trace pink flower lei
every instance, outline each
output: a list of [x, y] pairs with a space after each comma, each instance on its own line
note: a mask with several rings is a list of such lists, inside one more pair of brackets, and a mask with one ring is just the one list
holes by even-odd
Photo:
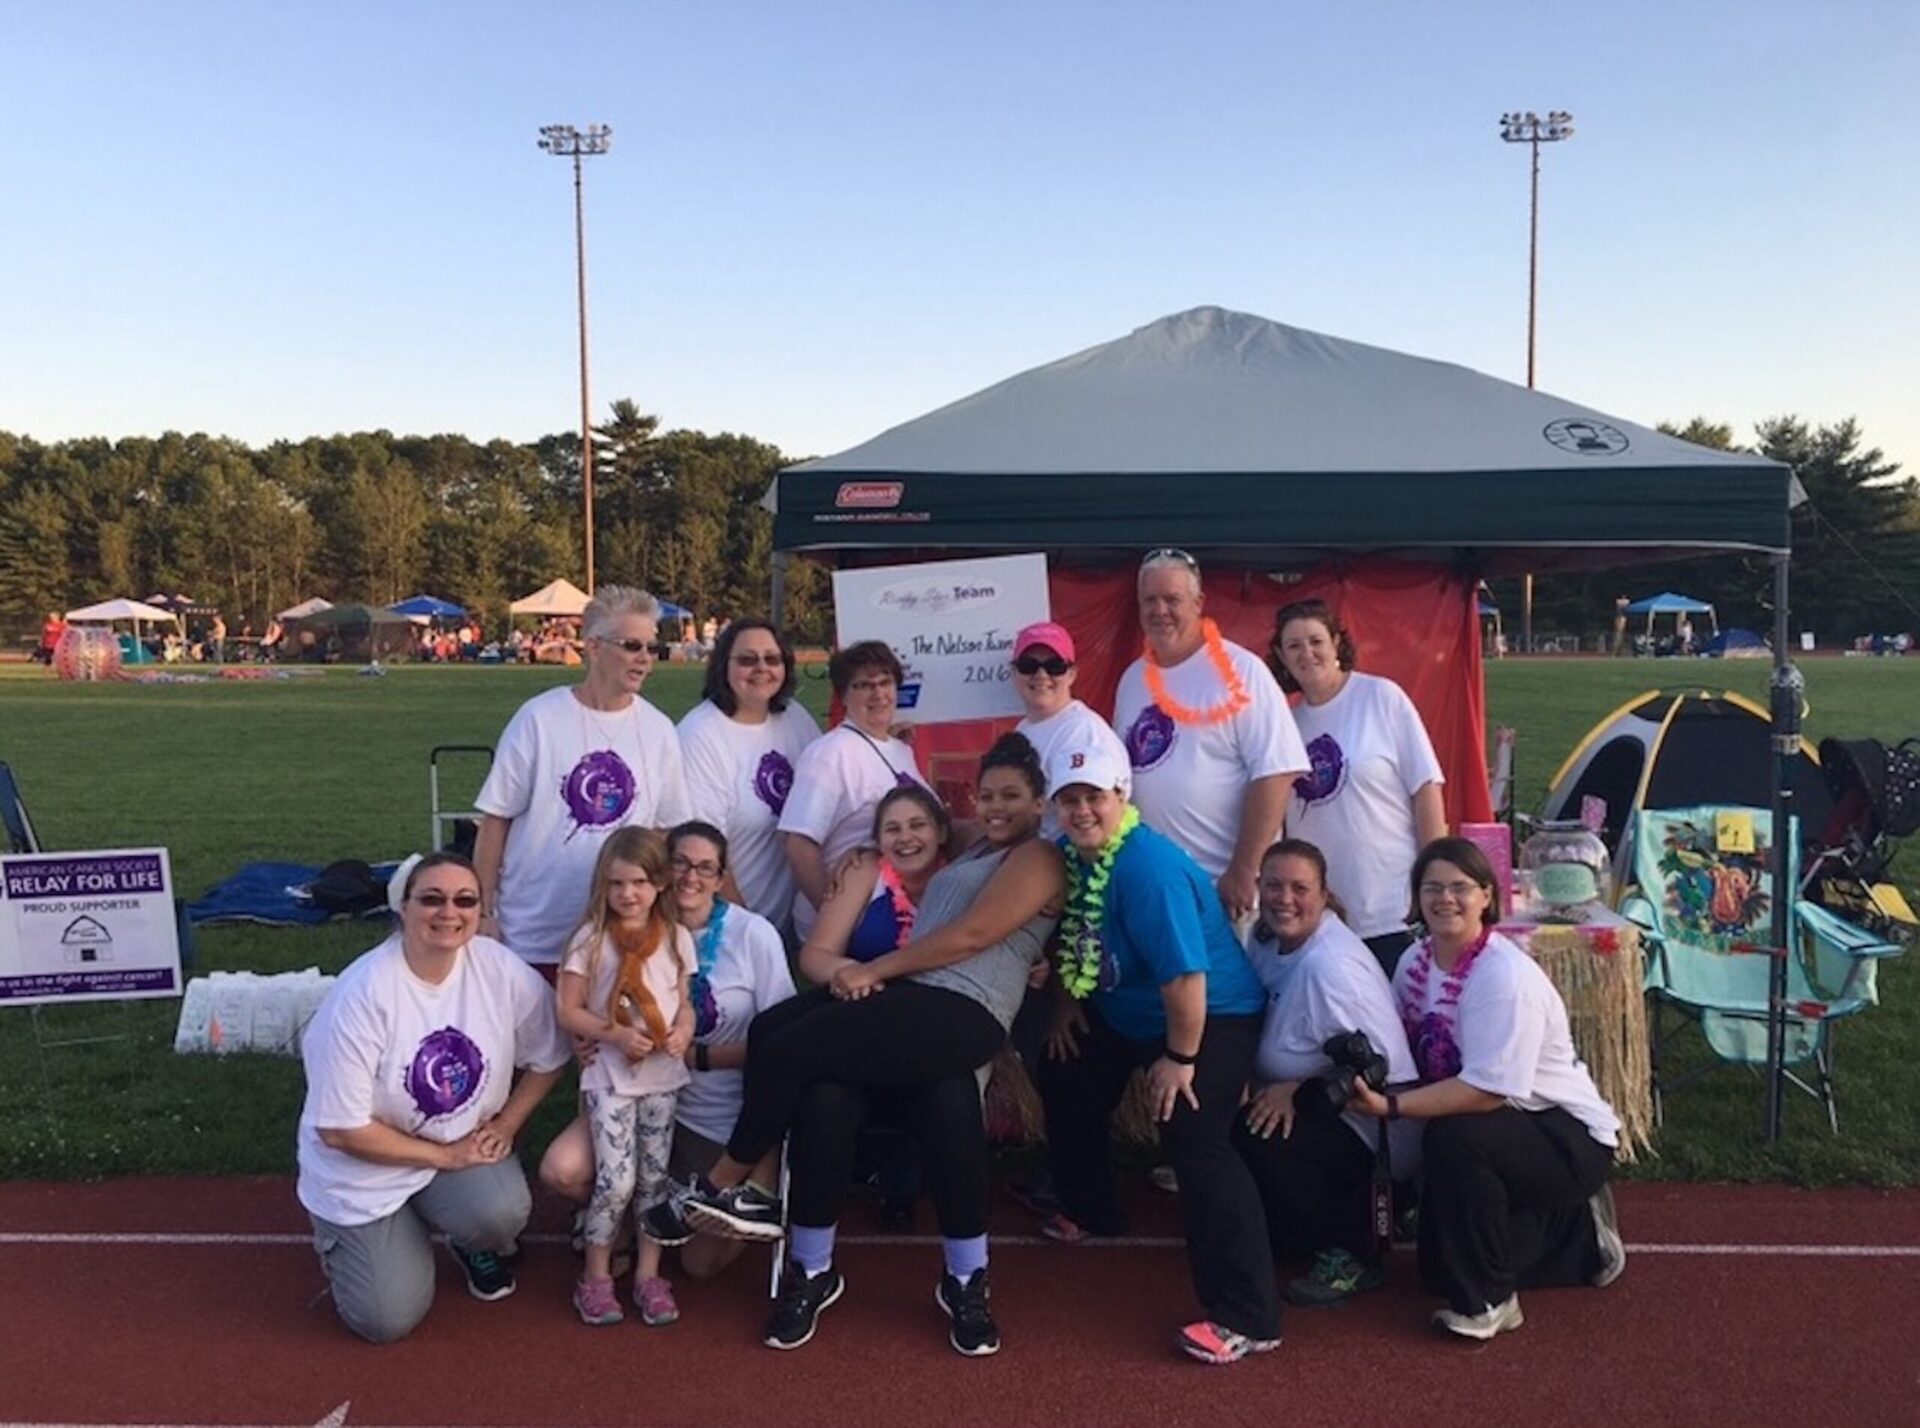
[[894, 914], [897, 929], [895, 949], [903, 948], [911, 941], [918, 908], [906, 891], [899, 874], [892, 864], [883, 858], [880, 863], [879, 878], [888, 891]]
[[1493, 930], [1489, 924], [1465, 950], [1452, 970], [1446, 973], [1432, 1011], [1425, 1010], [1434, 961], [1432, 937], [1423, 938], [1415, 949], [1405, 975], [1400, 1011], [1422, 1084], [1430, 1084], [1458, 1075], [1463, 1064], [1458, 1042], [1458, 1009], [1464, 985], [1477, 960], [1487, 945]]

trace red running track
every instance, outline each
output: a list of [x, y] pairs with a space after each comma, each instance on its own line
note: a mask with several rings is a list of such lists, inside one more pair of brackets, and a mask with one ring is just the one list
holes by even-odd
[[[1434, 1335], [1407, 1254], [1396, 1255], [1391, 1286], [1341, 1310], [1290, 1312], [1281, 1350], [1229, 1368], [1204, 1368], [1175, 1354], [1170, 1337], [1192, 1308], [1181, 1253], [1157, 1246], [1067, 1248], [1028, 1241], [1029, 1220], [1007, 1206], [994, 1253], [995, 1305], [1007, 1345], [996, 1359], [964, 1360], [949, 1350], [931, 1292], [939, 1255], [933, 1243], [870, 1241], [854, 1207], [839, 1260], [850, 1287], [809, 1346], [788, 1354], [762, 1348], [766, 1257], [761, 1251], [714, 1284], [677, 1283], [684, 1318], [668, 1329], [582, 1327], [566, 1305], [574, 1259], [557, 1243], [530, 1244], [516, 1297], [490, 1306], [469, 1299], [444, 1254], [440, 1294], [427, 1321], [407, 1342], [378, 1349], [355, 1341], [335, 1321], [286, 1180], [160, 1180], [0, 1186], [0, 1422], [40, 1424], [316, 1424], [350, 1399], [346, 1426], [593, 1425], [912, 1428], [922, 1424], [1397, 1425], [1917, 1425], [1920, 1414], [1920, 1193], [1628, 1184], [1619, 1193], [1630, 1267], [1611, 1290], [1528, 1291], [1526, 1328], [1483, 1346]], [[1145, 1191], [1138, 1214], [1141, 1235], [1172, 1235], [1171, 1201]], [[104, 1235], [270, 1236], [267, 1242], [103, 1242]], [[1823, 1245], [1869, 1252], [1785, 1253], [1774, 1247]], [[535, 1229], [558, 1229], [558, 1207], [546, 1204]]]

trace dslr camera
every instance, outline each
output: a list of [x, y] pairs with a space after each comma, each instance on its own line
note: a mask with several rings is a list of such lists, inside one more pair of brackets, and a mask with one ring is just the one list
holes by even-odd
[[1295, 1095], [1295, 1110], [1335, 1117], [1345, 1110], [1352, 1097], [1352, 1081], [1357, 1078], [1376, 1092], [1383, 1092], [1388, 1082], [1389, 1066], [1386, 1058], [1373, 1047], [1365, 1032], [1354, 1030], [1336, 1034], [1323, 1042], [1323, 1050], [1332, 1062], [1332, 1069], [1328, 1074], [1303, 1081]]

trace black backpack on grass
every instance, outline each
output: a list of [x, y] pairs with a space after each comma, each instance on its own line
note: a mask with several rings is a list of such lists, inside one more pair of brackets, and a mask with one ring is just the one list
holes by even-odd
[[364, 861], [348, 859], [335, 862], [325, 867], [309, 887], [309, 895], [314, 905], [336, 916], [361, 917], [386, 906], [386, 887], [375, 876], [370, 866]]

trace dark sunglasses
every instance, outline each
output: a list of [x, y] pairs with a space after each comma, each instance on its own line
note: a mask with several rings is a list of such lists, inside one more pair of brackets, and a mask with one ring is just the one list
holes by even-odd
[[785, 656], [778, 652], [766, 653], [741, 652], [731, 655], [731, 663], [738, 667], [749, 669], [759, 667], [779, 668], [785, 665]]
[[479, 893], [466, 892], [450, 895], [437, 891], [429, 891], [415, 894], [412, 899], [421, 906], [435, 909], [444, 907], [450, 904], [460, 910], [471, 910], [480, 906], [481, 900]]
[[1057, 679], [1073, 668], [1072, 662], [1056, 655], [1043, 658], [1032, 656], [1023, 656], [1015, 660], [1013, 667], [1020, 675], [1031, 676], [1043, 672]]
[[603, 644], [615, 647], [629, 654], [637, 654], [652, 649], [651, 642], [637, 638], [617, 639], [606, 637], [595, 637]]

